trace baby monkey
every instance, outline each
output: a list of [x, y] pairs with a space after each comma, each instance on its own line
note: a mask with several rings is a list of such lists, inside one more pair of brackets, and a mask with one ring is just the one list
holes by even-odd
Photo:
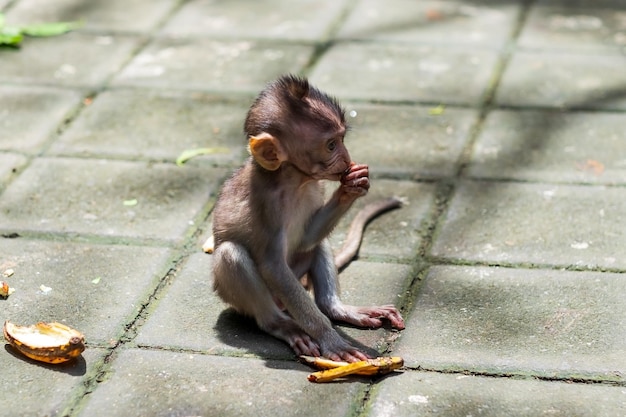
[[[248, 112], [244, 129], [249, 141], [250, 158], [224, 185], [215, 207], [213, 224], [214, 248], [214, 289], [222, 299], [240, 313], [253, 317], [262, 330], [288, 343], [298, 355], [322, 356], [335, 360], [355, 361], [367, 359], [367, 355], [354, 347], [338, 334], [331, 324], [331, 320], [369, 328], [381, 327], [385, 318], [394, 328], [404, 329], [404, 321], [394, 305], [359, 307], [344, 304], [339, 297], [338, 273], [327, 237], [356, 199], [366, 194], [370, 186], [368, 166], [352, 162], [343, 141], [347, 130], [344, 111], [336, 100], [310, 85], [306, 79], [287, 75], [269, 84], [259, 95]], [[326, 203], [320, 180], [340, 181], [340, 185]], [[313, 289], [314, 300], [300, 281], [306, 276], [307, 285]]]

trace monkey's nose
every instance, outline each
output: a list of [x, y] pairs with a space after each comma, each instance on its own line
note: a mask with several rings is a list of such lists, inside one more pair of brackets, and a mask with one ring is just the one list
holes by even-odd
[[355, 164], [355, 162], [351, 160], [350, 156], [346, 153], [346, 155], [344, 158], [344, 162], [346, 165], [346, 170], [349, 170], [351, 166]]

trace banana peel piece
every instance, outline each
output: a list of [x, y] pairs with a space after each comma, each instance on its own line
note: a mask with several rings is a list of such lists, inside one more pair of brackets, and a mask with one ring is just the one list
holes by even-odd
[[0, 281], [0, 297], [5, 298], [6, 298], [13, 293], [14, 289], [10, 287], [8, 283], [4, 281]]
[[331, 381], [338, 378], [353, 374], [365, 376], [372, 376], [383, 375], [401, 368], [404, 364], [402, 357], [381, 357], [352, 363], [331, 361], [327, 359], [308, 356], [299, 356], [306, 363], [324, 370], [312, 373], [308, 377], [309, 381], [318, 383]]
[[214, 238], [212, 234], [205, 242], [202, 246], [202, 248], [205, 253], [212, 254], [214, 251], [214, 245], [215, 247]]
[[52, 364], [57, 364], [69, 361], [79, 356], [85, 350], [84, 335], [78, 331], [60, 323], [54, 322], [48, 323], [42, 322], [29, 326], [19, 326], [5, 320], [3, 329], [5, 338], [10, 345], [16, 350], [28, 357], [34, 360]]

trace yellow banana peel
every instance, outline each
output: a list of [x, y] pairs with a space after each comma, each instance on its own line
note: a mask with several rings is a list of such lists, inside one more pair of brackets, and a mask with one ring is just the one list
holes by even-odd
[[53, 322], [49, 323], [40, 322], [31, 326], [18, 326], [6, 320], [3, 328], [4, 336], [7, 341], [13, 348], [31, 359], [42, 362], [53, 364], [57, 364], [66, 362], [79, 356], [85, 349], [83, 334], [74, 329], [60, 323]]
[[352, 363], [332, 361], [327, 359], [308, 356], [302, 356], [300, 357], [305, 363], [324, 370], [313, 373], [308, 376], [308, 380], [312, 382], [328, 382], [352, 374], [366, 376], [374, 376], [386, 374], [401, 368], [404, 364], [402, 357], [380, 357]]

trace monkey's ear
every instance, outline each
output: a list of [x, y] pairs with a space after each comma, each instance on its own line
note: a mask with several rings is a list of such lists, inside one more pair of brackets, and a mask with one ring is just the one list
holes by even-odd
[[256, 161], [264, 168], [271, 171], [277, 170], [283, 162], [287, 160], [287, 155], [276, 138], [269, 134], [264, 132], [257, 136], [251, 136], [249, 140], [249, 151]]

